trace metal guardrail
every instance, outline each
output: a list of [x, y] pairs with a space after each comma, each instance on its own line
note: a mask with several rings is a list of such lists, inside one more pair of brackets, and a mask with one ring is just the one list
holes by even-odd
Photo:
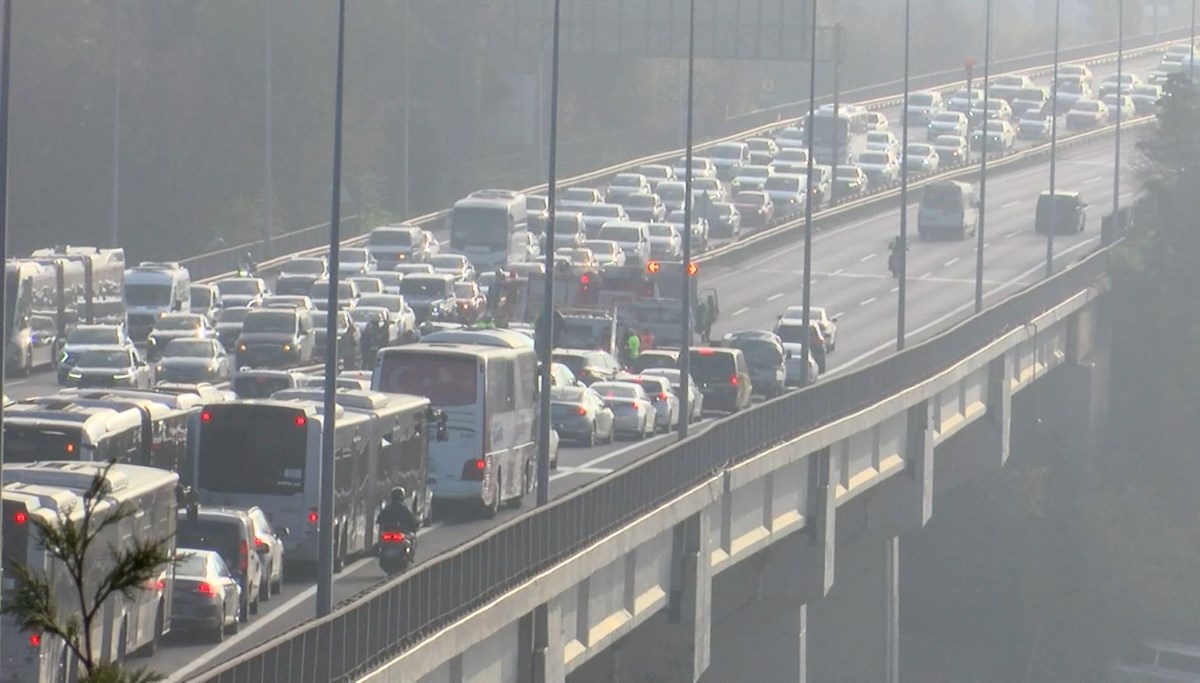
[[[807, 109], [807, 103], [793, 103], [731, 119], [737, 127], [752, 126], [696, 145], [696, 149], [701, 152], [723, 142], [764, 134], [795, 123]], [[262, 270], [269, 271], [296, 256], [324, 253], [327, 235], [322, 228], [325, 224], [274, 237], [271, 251], [286, 254], [260, 263]], [[261, 241], [187, 259], [202, 269], [202, 276], [192, 272], [194, 280], [212, 280], [233, 275], [240, 257], [248, 250], [258, 258], [265, 255], [266, 242]], [[875, 110], [897, 105], [904, 98], [895, 92], [902, 87], [900, 80], [843, 91], [841, 100]], [[595, 183], [634, 166], [672, 160], [684, 153], [685, 149], [675, 149], [625, 161], [605, 168], [559, 180], [560, 186]], [[1125, 38], [1125, 59], [1134, 59], [1163, 50], [1167, 44], [1188, 36], [1186, 28], [1160, 32], [1157, 38], [1151, 35]], [[1113, 40], [1066, 49], [1060, 52], [1060, 61], [1083, 63], [1093, 66], [1115, 61], [1117, 43]], [[1046, 75], [1052, 71], [1052, 53], [1041, 53], [997, 61], [992, 67], [997, 77], [1006, 72], [1020, 71], [1032, 76]], [[910, 78], [910, 90], [946, 90], [965, 86], [960, 70], [954, 69]], [[410, 219], [406, 222], [429, 229], [438, 228], [449, 214], [449, 208]], [[358, 233], [368, 228], [358, 224], [355, 216], [356, 223], [352, 230], [343, 225], [344, 234], [359, 235], [342, 241], [343, 246], [361, 246], [367, 236]], [[546, 185], [542, 183], [522, 190], [528, 193], [545, 191]], [[830, 96], [818, 98], [818, 105], [832, 100]], [[520, 184], [522, 179], [514, 178], [511, 184]]]
[[255, 683], [284, 680], [309, 680], [347, 681], [374, 668], [426, 637], [638, 518], [653, 511], [727, 467], [782, 442], [856, 412], [891, 395], [932, 378], [994, 340], [1090, 286], [1107, 273], [1107, 247], [1054, 276], [1008, 298], [943, 333], [871, 365], [759, 405], [719, 421], [689, 437], [527, 513], [352, 599], [326, 618], [313, 620], [196, 678], [211, 683]]

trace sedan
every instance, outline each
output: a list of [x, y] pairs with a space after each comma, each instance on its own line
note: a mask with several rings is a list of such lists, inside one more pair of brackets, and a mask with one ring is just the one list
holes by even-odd
[[938, 153], [932, 145], [924, 143], [909, 143], [904, 158], [909, 173], [922, 174], [934, 173], [938, 170], [940, 161]]
[[872, 187], [885, 187], [896, 182], [899, 176], [899, 165], [896, 158], [892, 153], [884, 151], [866, 151], [859, 155], [857, 161], [859, 166], [867, 176]]
[[602, 204], [585, 205], [581, 210], [583, 214], [586, 234], [593, 238], [598, 234], [602, 226], [610, 221], [621, 220], [629, 220], [628, 214], [620, 204]]
[[[1142, 80], [1137, 74], [1126, 72], [1120, 76], [1121, 83], [1119, 89], [1122, 94], [1127, 94], [1132, 88], [1143, 84]], [[1099, 87], [1098, 93], [1101, 98], [1107, 95], [1118, 92], [1117, 78], [1117, 74], [1114, 73], [1105, 78]]]
[[744, 191], [738, 193], [734, 199], [734, 204], [738, 209], [741, 215], [743, 224], [748, 227], [753, 227], [761, 229], [769, 228], [773, 225], [775, 208], [770, 196], [761, 191]]
[[459, 282], [454, 285], [454, 290], [457, 312], [461, 320], [468, 323], [473, 322], [485, 312], [487, 307], [487, 302], [476, 282]]
[[239, 609], [242, 591], [240, 584], [219, 554], [215, 551], [184, 548], [177, 548], [176, 553], [175, 575], [172, 588], [171, 626], [174, 632], [190, 631], [208, 634], [212, 641], [221, 642], [227, 634], [237, 633], [239, 626]]
[[874, 111], [869, 111], [866, 115], [867, 129], [873, 131], [890, 131], [890, 123], [885, 113]]
[[378, 262], [368, 249], [355, 247], [344, 247], [340, 250], [338, 262], [339, 277], [355, 274], [359, 274], [378, 269]]
[[591, 388], [595, 390], [614, 414], [614, 428], [617, 433], [626, 433], [639, 440], [644, 439], [654, 434], [657, 421], [656, 410], [653, 403], [641, 385], [635, 383], [619, 381], [607, 381], [592, 383]]
[[793, 148], [785, 148], [780, 151], [768, 165], [775, 173], [786, 172], [780, 169], [786, 165], [807, 167], [808, 159], [808, 154], [805, 149]]
[[623, 267], [626, 262], [626, 257], [623, 250], [615, 241], [607, 240], [588, 240], [584, 242], [584, 247], [591, 251], [593, 259], [598, 267]]
[[289, 528], [281, 526], [273, 528], [262, 508], [254, 506], [247, 509], [247, 513], [254, 522], [256, 549], [260, 556], [260, 563], [263, 567], [264, 575], [260, 587], [260, 602], [268, 602], [271, 595], [279, 594], [282, 589], [282, 583], [284, 559], [284, 550], [283, 539], [289, 535]]
[[260, 302], [269, 291], [264, 280], [260, 278], [246, 277], [236, 277], [219, 280], [215, 283], [220, 295], [221, 302], [225, 306], [253, 306]]
[[[992, 154], [997, 152], [1004, 153], [1011, 151], [1015, 143], [1016, 134], [1011, 124], [1006, 121], [991, 120], [986, 122], [986, 131], [988, 143], [988, 153]], [[976, 129], [971, 136], [971, 150], [982, 150], [982, 142], [985, 129]]]
[[603, 203], [603, 196], [599, 191], [593, 188], [583, 187], [570, 187], [557, 196], [556, 203], [560, 206], [579, 206]]
[[968, 144], [964, 136], [953, 135], [941, 135], [934, 139], [932, 145], [939, 155], [939, 161], [944, 160], [949, 165], [961, 163], [967, 160], [968, 150]]
[[750, 149], [750, 158], [751, 164], [758, 165], [768, 165], [780, 148], [773, 139], [764, 137], [753, 137], [745, 140]]
[[876, 151], [884, 151], [898, 154], [900, 151], [900, 143], [894, 134], [886, 130], [872, 130], [867, 133], [866, 144], [867, 150]]
[[1066, 127], [1071, 130], [1084, 130], [1104, 125], [1108, 123], [1108, 110], [1102, 102], [1089, 99], [1081, 99], [1075, 102], [1066, 116]]
[[804, 176], [792, 174], [777, 174], [768, 179], [764, 184], [763, 191], [769, 196], [775, 207], [775, 219], [780, 220], [785, 220], [798, 214], [804, 207], [807, 188]]
[[[357, 369], [362, 365], [361, 347], [361, 340], [356, 327], [347, 310], [339, 310], [336, 314], [336, 352], [338, 365], [343, 369]], [[312, 314], [314, 327], [314, 356], [323, 358], [327, 347], [327, 332], [328, 312], [320, 311]]]
[[1034, 84], [1031, 78], [1023, 74], [1005, 74], [997, 76], [993, 79], [990, 85], [990, 94], [1007, 101], [1011, 101], [1019, 94], [1022, 89], [1034, 87]]
[[947, 135], [966, 137], [969, 129], [969, 121], [963, 113], [955, 111], [944, 111], [935, 114], [928, 124], [927, 128], [928, 134], [928, 139], [933, 140], [940, 136]]
[[657, 186], [656, 192], [660, 197], [668, 213], [674, 211], [683, 207], [684, 201], [686, 194], [686, 184], [682, 181], [664, 181]]
[[648, 225], [651, 251], [651, 258], [660, 260], [675, 261], [682, 260], [682, 240], [679, 233], [673, 225], [662, 223], [653, 223]]
[[776, 136], [774, 141], [781, 152], [786, 149], [807, 149], [807, 139], [803, 129], [795, 126], [789, 126], [780, 131]]
[[729, 202], [716, 202], [711, 205], [711, 213], [710, 236], [719, 239], [735, 240], [739, 239], [742, 220], [741, 214], [736, 204]]
[[66, 385], [80, 388], [103, 387], [123, 387], [139, 389], [148, 389], [153, 383], [150, 369], [134, 349], [123, 349], [91, 350], [82, 353], [74, 366], [67, 374]]
[[679, 398], [673, 391], [670, 380], [663, 377], [651, 375], [622, 375], [617, 380], [624, 382], [629, 382], [641, 385], [652, 402], [655, 408], [656, 422], [656, 429], [661, 433], [666, 433], [677, 427], [679, 422], [680, 404]]
[[631, 194], [620, 199], [620, 203], [625, 209], [631, 220], [649, 222], [663, 221], [668, 210], [658, 194], [650, 194]]
[[[646, 377], [655, 376], [664, 378], [670, 383], [671, 391], [678, 398], [681, 394], [682, 388], [680, 384], [680, 370], [673, 368], [654, 367], [656, 368], [647, 368], [641, 371], [641, 376]], [[703, 411], [703, 395], [694, 379], [689, 379], [688, 386], [688, 409], [690, 422], [697, 422], [702, 419]]]
[[637, 167], [636, 172], [646, 177], [652, 191], [656, 189], [661, 182], [676, 180], [676, 175], [672, 166], [664, 164], [648, 164]]
[[732, 180], [731, 185], [731, 191], [735, 194], [748, 190], [761, 190], [766, 179], [772, 175], [774, 171], [773, 167], [766, 165], [751, 165], [743, 167], [739, 172], [739, 175]]
[[850, 165], [837, 167], [837, 175], [833, 183], [833, 198], [840, 199], [856, 196], [866, 191], [868, 187], [868, 178], [862, 168], [856, 165]]
[[281, 265], [280, 276], [292, 275], [305, 276], [315, 279], [320, 279], [328, 276], [328, 267], [326, 257], [301, 257], [289, 259], [287, 262]]
[[127, 336], [124, 325], [78, 324], [70, 331], [57, 357], [57, 379], [59, 384], [66, 384], [67, 375], [82, 354], [94, 350], [105, 350], [134, 349], [134, 342]]
[[976, 125], [985, 120], [990, 120], [1011, 121], [1013, 117], [1011, 107], [1005, 99], [993, 98], [986, 101], [986, 113], [983, 102], [979, 102], [969, 113], [969, 119]]
[[911, 117], [915, 117], [920, 121], [927, 124], [934, 116], [942, 111], [944, 106], [941, 93], [937, 91], [920, 91], [909, 94], [908, 112]]
[[1134, 87], [1130, 92], [1129, 97], [1133, 100], [1136, 115], [1147, 115], [1155, 113], [1158, 108], [1158, 104], [1161, 99], [1163, 94], [1163, 90], [1161, 86], [1149, 84], [1145, 84]]
[[466, 256], [459, 254], [439, 254], [429, 258], [428, 263], [433, 266], [434, 272], [453, 275], [457, 281], [469, 281], [474, 280], [476, 273], [474, 267]]
[[707, 192], [714, 201], [722, 201], [726, 200], [728, 196], [727, 191], [723, 183], [715, 176], [710, 178], [693, 178], [692, 187], [693, 193]]
[[[810, 320], [812, 324], [818, 326], [827, 344], [828, 352], [832, 353], [836, 350], [838, 328], [837, 324], [838, 316], [829, 316], [827, 308], [816, 306], [810, 306]], [[779, 318], [781, 320], [803, 320], [803, 307], [798, 305], [788, 306]]]
[[593, 388], [580, 386], [555, 386], [551, 392], [551, 420], [553, 428], [562, 438], [569, 439], [589, 448], [599, 442], [612, 443], [615, 439], [616, 430], [614, 412]]
[[1035, 86], [1034, 87], [1022, 89], [1012, 101], [1011, 105], [1014, 117], [1018, 118], [1030, 110], [1039, 111], [1044, 108], [1049, 101], [1050, 96], [1048, 88]]
[[[691, 231], [691, 242], [693, 253], [707, 251], [710, 229], [710, 225], [707, 219], [693, 211], [691, 218], [692, 222]], [[682, 209], [674, 211], [668, 215], [666, 222], [674, 227], [682, 236], [685, 229], [685, 213]]]
[[162, 355], [155, 367], [155, 374], [157, 381], [182, 383], [195, 382], [217, 383], [227, 381], [231, 373], [230, 358], [222, 344], [213, 339], [195, 339], [181, 338], [172, 340], [163, 350]]
[[808, 361], [804, 363], [803, 356], [804, 349], [802, 343], [786, 342], [783, 345], [786, 353], [785, 364], [785, 382], [787, 386], [798, 386], [805, 383], [810, 384], [815, 383], [819, 377], [819, 365], [810, 351]]
[[555, 250], [555, 258], [564, 257], [570, 262], [570, 270], [575, 274], [579, 275], [587, 273], [593, 273], [599, 270], [600, 264], [596, 259], [592, 250], [586, 247], [561, 247]]
[[162, 316], [157, 322], [147, 338], [147, 354], [150, 359], [156, 359], [160, 351], [172, 340], [178, 338], [214, 338], [216, 334], [212, 324], [203, 315], [187, 313], [172, 313]]
[[1017, 135], [1020, 140], [1049, 140], [1052, 135], [1053, 120], [1049, 112], [1044, 108], [1040, 110], [1031, 109], [1024, 112], [1019, 119], [1017, 125]]
[[390, 319], [394, 325], [397, 340], [402, 342], [417, 341], [417, 326], [415, 313], [402, 296], [397, 294], [372, 294], [360, 296], [359, 306], [384, 308], [388, 310]]
[[1107, 110], [1108, 119], [1112, 121], [1116, 121], [1118, 117], [1118, 105], [1120, 120], [1127, 121], [1135, 117], [1136, 113], [1136, 106], [1132, 98], [1128, 95], [1121, 95], [1118, 102], [1118, 96], [1114, 93], [1109, 93], [1102, 98]]
[[[712, 159], [705, 157], [693, 156], [692, 160], [691, 173], [694, 181], [697, 178], [716, 178], [717, 174], [716, 167]], [[685, 155], [676, 161], [674, 168], [675, 173], [678, 178], [684, 178], [687, 174], [687, 159]]]
[[619, 173], [612, 178], [605, 192], [605, 201], [611, 203], [618, 203], [621, 198], [635, 194], [651, 194], [651, 188], [648, 179], [644, 175], [636, 173]]

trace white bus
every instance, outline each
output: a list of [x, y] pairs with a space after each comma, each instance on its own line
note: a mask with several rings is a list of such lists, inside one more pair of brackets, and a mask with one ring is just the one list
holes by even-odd
[[528, 223], [525, 195], [517, 191], [505, 190], [479, 190], [454, 203], [450, 217], [450, 250], [466, 255], [479, 272], [506, 263], [510, 244], [514, 235], [527, 229]]
[[420, 343], [380, 350], [372, 378], [372, 389], [426, 396], [447, 417], [448, 439], [431, 445], [429, 471], [432, 494], [436, 504], [455, 502], [478, 504], [488, 517], [496, 515], [502, 503], [518, 506], [533, 488], [536, 480], [536, 354], [532, 348], [515, 349], [451, 343]]
[[[67, 612], [79, 604], [75, 589], [60, 565], [41, 548], [34, 519], [57, 523], [59, 512], [67, 512], [76, 522], [81, 519], [84, 493], [106, 463], [47, 461], [31, 464], [7, 464], [3, 466], [3, 560], [6, 567], [16, 562], [55, 579], [54, 589], [58, 605]], [[109, 527], [94, 547], [97, 553], [90, 559], [99, 572], [111, 568], [112, 555], [106, 548], [129, 549], [136, 542], [168, 541], [173, 556], [175, 545], [177, 474], [154, 468], [117, 464], [109, 471], [104, 498], [96, 513], [102, 515], [122, 504], [133, 507], [134, 515], [121, 525]], [[131, 654], [153, 654], [164, 635], [169, 632], [174, 571], [168, 566], [154, 581], [128, 598], [118, 594], [105, 602], [91, 637], [98, 657], [119, 662]], [[43, 634], [22, 631], [11, 616], [2, 617], [0, 682], [9, 683], [53, 683], [74, 681], [80, 672], [62, 640]], [[16, 578], [7, 573], [3, 583], [3, 602], [8, 603], [17, 587]]]
[[[237, 401], [206, 406], [201, 413], [195, 464], [196, 491], [202, 503], [242, 508], [258, 505], [274, 526], [288, 526], [290, 533], [283, 540], [288, 563], [316, 564], [319, 556], [319, 520], [322, 436], [326, 422], [321, 401], [306, 400], [321, 393], [302, 390], [289, 398]], [[425, 504], [424, 470], [428, 451], [428, 401], [414, 396], [391, 396], [359, 391], [340, 391], [335, 419], [335, 478], [334, 511], [335, 567], [340, 569], [350, 556], [363, 553], [375, 544], [375, 520], [393, 486], [404, 485], [418, 498], [410, 502], [420, 515]]]
[[134, 408], [117, 408], [75, 404], [71, 399], [43, 404], [32, 402], [14, 403], [4, 408], [4, 461], [8, 463], [26, 463], [47, 460], [76, 460], [88, 462], [106, 462], [112, 460], [128, 464], [149, 465], [151, 441], [145, 438], [142, 413]]

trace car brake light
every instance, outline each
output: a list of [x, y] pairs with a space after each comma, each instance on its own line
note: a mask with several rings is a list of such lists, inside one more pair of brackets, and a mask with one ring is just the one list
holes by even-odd
[[732, 386], [738, 386], [739, 382], [738, 376], [735, 374], [730, 376], [729, 384]]
[[587, 409], [581, 406], [579, 407], [578, 407], [576, 412], [580, 416], [586, 416], [587, 414]]
[[197, 585], [196, 589], [198, 593], [205, 595], [211, 596], [215, 595], [215, 591], [214, 587], [210, 584], [206, 582], [202, 582]]
[[636, 410], [638, 408], [638, 404], [637, 402], [633, 402], [630, 404], [631, 408], [632, 408]]
[[13, 519], [15, 523], [19, 525], [23, 525], [27, 523], [28, 519], [27, 513], [23, 511], [19, 511], [14, 514]]
[[239, 568], [244, 574], [248, 569], [249, 550], [247, 542], [243, 539], [239, 544]]
[[210, 422], [212, 418], [211, 412], [207, 411], [202, 411], [200, 415], [201, 422]]
[[667, 396], [666, 392], [660, 392], [658, 395], [658, 400], [663, 401], [667, 400]]
[[713, 355], [714, 351], [710, 348], [701, 348], [696, 350], [697, 355], [708, 356]]
[[295, 418], [294, 422], [297, 427], [302, 427], [306, 426], [307, 422], [307, 418], [303, 415], [299, 415]]
[[265, 546], [266, 545], [264, 541], [260, 538], [256, 537], [255, 542], [256, 548], [261, 548]]
[[380, 542], [389, 543], [402, 543], [405, 539], [405, 534], [397, 531], [385, 531], [380, 534]]
[[31, 647], [39, 647], [41, 642], [41, 638], [40, 634], [35, 633], [30, 635], [28, 640]]

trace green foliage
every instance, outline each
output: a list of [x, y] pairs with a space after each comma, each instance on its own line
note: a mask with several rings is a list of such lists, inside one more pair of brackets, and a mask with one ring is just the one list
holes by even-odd
[[31, 519], [37, 531], [40, 546], [54, 559], [54, 571], [65, 573], [75, 597], [70, 604], [60, 605], [55, 588], [57, 578], [14, 561], [10, 569], [18, 587], [3, 612], [14, 617], [21, 629], [61, 639], [78, 662], [84, 674], [83, 680], [93, 683], [141, 683], [162, 679], [146, 671], [122, 672], [117, 665], [102, 661], [93, 642], [93, 624], [102, 617], [106, 601], [117, 596], [131, 597], [148, 583], [157, 580], [163, 570], [174, 561], [169, 540], [145, 541], [138, 539], [128, 548], [98, 547], [106, 531], [133, 517], [136, 511], [125, 503], [109, 508], [105, 501], [107, 473], [116, 462], [112, 461], [96, 475], [83, 495], [80, 509], [70, 508], [59, 510], [55, 520], [48, 521], [36, 516]]

